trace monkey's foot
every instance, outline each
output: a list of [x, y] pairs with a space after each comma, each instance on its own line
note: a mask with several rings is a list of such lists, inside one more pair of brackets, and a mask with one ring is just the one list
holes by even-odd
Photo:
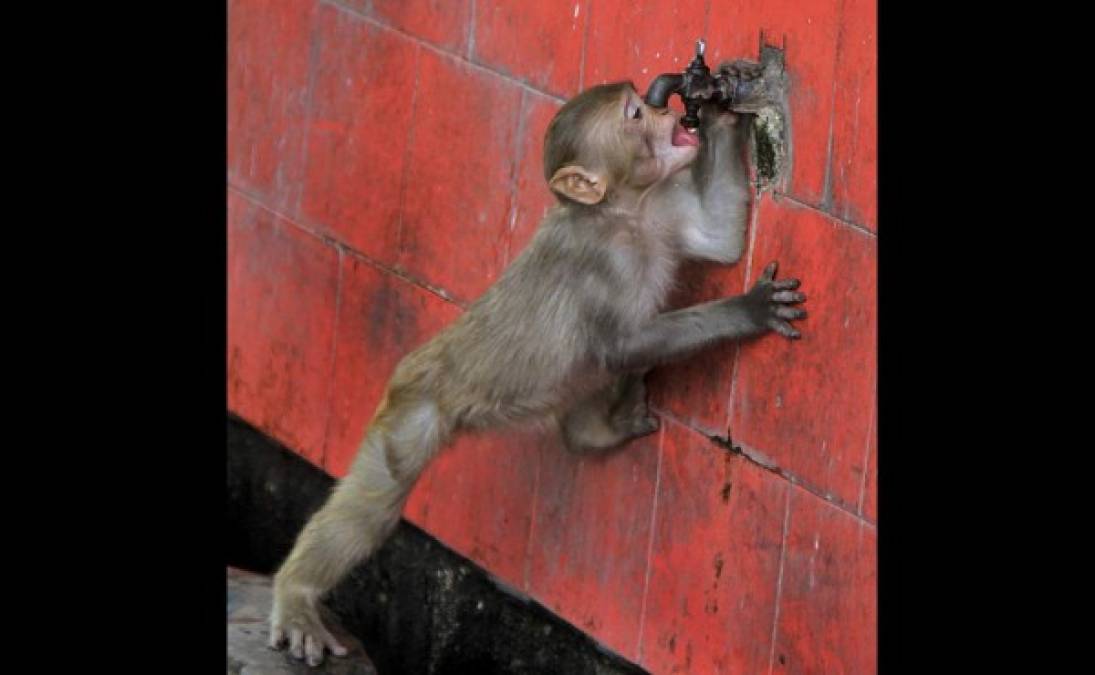
[[638, 373], [632, 373], [625, 376], [618, 382], [618, 399], [613, 407], [611, 418], [612, 425], [628, 440], [652, 433], [660, 428], [659, 419], [650, 413], [647, 401], [647, 391], [645, 383], [646, 372]]
[[660, 420], [655, 416], [648, 413], [643, 415], [634, 417], [627, 421], [627, 430], [629, 434], [629, 438], [632, 439], [647, 435], [656, 432], [660, 427]]
[[[299, 660], [306, 658], [309, 665], [316, 666], [323, 662], [325, 650], [329, 650], [336, 656], [345, 656], [349, 651], [328, 629], [321, 618], [317, 601], [309, 598], [307, 593], [291, 588], [287, 589], [276, 586], [273, 607], [270, 618], [270, 633], [269, 646], [274, 649], [280, 649], [287, 641], [290, 655]], [[328, 621], [332, 620], [328, 613]]]
[[[270, 577], [228, 567], [227, 572], [227, 636], [226, 655], [227, 675], [261, 674], [266, 675], [306, 675], [317, 672], [303, 662], [297, 661], [284, 652], [269, 649], [269, 621], [273, 599], [273, 585]], [[331, 675], [377, 675], [377, 670], [360, 642], [347, 633], [335, 633], [336, 637], [350, 651], [344, 658], [326, 660], [322, 672]], [[329, 627], [337, 628], [337, 621], [328, 621], [324, 614], [327, 610], [321, 605], [320, 612]]]

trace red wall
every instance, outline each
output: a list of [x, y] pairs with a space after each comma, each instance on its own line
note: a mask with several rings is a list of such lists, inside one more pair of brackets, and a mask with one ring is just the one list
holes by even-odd
[[[875, 670], [876, 491], [875, 370], [876, 159], [875, 4], [869, 0], [737, 0], [521, 2], [517, 0], [388, 0], [328, 2], [313, 0], [230, 0], [228, 84], [229, 406], [334, 475], [343, 474], [397, 359], [455, 318], [525, 244], [550, 198], [540, 172], [541, 135], [560, 102], [589, 84], [629, 77], [642, 89], [655, 74], [684, 67], [698, 35], [709, 39], [708, 61], [758, 56], [759, 32], [786, 48], [792, 91], [794, 166], [787, 194], [767, 195], [754, 207], [749, 254], [736, 268], [700, 266], [687, 272], [680, 303], [740, 293], [768, 260], [779, 259], [782, 275], [799, 276], [810, 297], [803, 341], [793, 343], [771, 336], [742, 348], [729, 345], [654, 374], [652, 392], [664, 429], [605, 460], [577, 460], [548, 439], [504, 434], [464, 440], [437, 459], [416, 487], [406, 517], [599, 639], [604, 645], [658, 673], [869, 673]], [[732, 456], [706, 438], [729, 434], [761, 463]]]

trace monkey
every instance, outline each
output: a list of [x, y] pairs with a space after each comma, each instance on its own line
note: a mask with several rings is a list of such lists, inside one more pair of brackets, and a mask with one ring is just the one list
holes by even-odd
[[663, 310], [680, 262], [694, 259], [733, 264], [743, 256], [750, 193], [743, 149], [748, 126], [737, 113], [704, 107], [698, 130], [685, 130], [676, 111], [648, 106], [630, 81], [593, 86], [562, 105], [544, 135], [544, 176], [557, 202], [545, 215], [531, 241], [494, 284], [453, 323], [399, 361], [348, 471], [303, 529], [275, 577], [269, 645], [318, 666], [328, 651], [339, 657], [348, 653], [320, 618], [319, 602], [351, 569], [368, 558], [394, 530], [413, 485], [431, 458], [457, 433], [527, 424], [556, 429], [566, 450], [577, 453], [609, 451], [659, 429], [659, 421], [648, 408], [643, 376], [653, 367], [680, 359], [718, 342], [758, 337], [772, 330], [791, 340], [802, 336], [790, 322], [806, 317], [798, 279], [775, 279], [776, 262], [769, 263], [749, 292], [672, 311]]

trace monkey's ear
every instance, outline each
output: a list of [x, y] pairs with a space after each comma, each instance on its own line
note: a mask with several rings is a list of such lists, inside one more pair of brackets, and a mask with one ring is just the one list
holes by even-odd
[[604, 178], [580, 166], [572, 165], [563, 167], [556, 171], [549, 182], [550, 189], [580, 203], [591, 205], [596, 204], [604, 199], [607, 187]]

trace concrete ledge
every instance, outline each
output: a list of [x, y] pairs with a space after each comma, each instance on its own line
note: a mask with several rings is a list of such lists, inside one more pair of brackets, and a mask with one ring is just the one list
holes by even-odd
[[[386, 544], [331, 592], [326, 604], [343, 627], [358, 640], [381, 675], [446, 675], [453, 673], [524, 675], [639, 675], [646, 671], [613, 653], [524, 594], [503, 585], [484, 570], [408, 522], [402, 521]], [[334, 481], [325, 473], [236, 418], [229, 416], [227, 489], [228, 539], [227, 565], [271, 574], [285, 557], [304, 522], [322, 504]], [[229, 614], [251, 621], [236, 621], [238, 652], [230, 646], [229, 662], [248, 675], [263, 673], [372, 672], [356, 671], [314, 670], [266, 647], [267, 629], [261, 582], [237, 576], [235, 600], [229, 596]], [[329, 656], [321, 668], [343, 665]], [[290, 668], [286, 670], [242, 670], [246, 668]], [[253, 643], [262, 647], [247, 651], [241, 651]]]
[[322, 667], [313, 668], [290, 657], [286, 650], [278, 651], [268, 648], [269, 628], [267, 621], [272, 602], [271, 581], [269, 577], [227, 567], [227, 675], [316, 675], [320, 673], [335, 675], [377, 675], [377, 670], [366, 654], [360, 642], [342, 630], [336, 635], [350, 651], [345, 657], [339, 658], [328, 654]]

